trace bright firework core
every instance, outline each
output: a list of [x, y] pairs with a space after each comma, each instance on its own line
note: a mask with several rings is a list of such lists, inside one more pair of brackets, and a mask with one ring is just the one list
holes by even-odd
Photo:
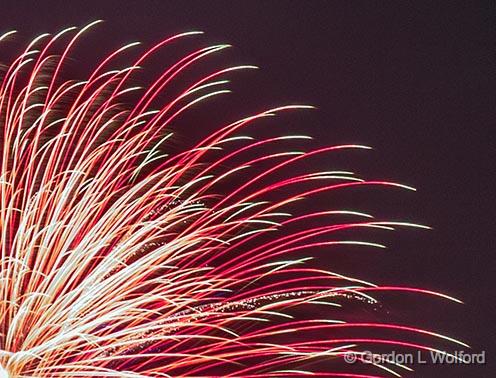
[[0, 378], [8, 378], [10, 377], [8, 372], [4, 368], [0, 363]]

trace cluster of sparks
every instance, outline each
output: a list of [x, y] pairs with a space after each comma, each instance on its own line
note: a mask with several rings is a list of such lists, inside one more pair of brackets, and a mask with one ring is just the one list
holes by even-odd
[[[145, 89], [132, 86], [134, 77], [148, 58], [177, 41], [200, 33], [190, 32], [167, 38], [143, 53], [128, 67], [114, 69], [112, 64], [138, 44], [128, 44], [108, 55], [84, 81], [63, 81], [61, 72], [78, 40], [95, 22], [81, 29], [68, 28], [52, 36], [44, 34], [33, 40], [17, 58], [3, 68], [0, 91], [1, 162], [0, 195], [0, 377], [252, 377], [286, 377], [307, 375], [363, 378], [397, 374], [410, 367], [397, 364], [377, 364], [375, 374], [352, 372], [357, 366], [343, 364], [343, 356], [351, 350], [359, 354], [376, 346], [436, 351], [431, 345], [408, 341], [410, 335], [465, 345], [441, 334], [397, 324], [346, 321], [347, 304], [366, 306], [377, 301], [372, 295], [386, 291], [408, 291], [456, 300], [445, 295], [417, 288], [382, 287], [307, 264], [318, 249], [352, 245], [383, 247], [372, 242], [338, 239], [335, 233], [360, 228], [424, 227], [410, 223], [378, 221], [370, 215], [355, 211], [327, 208], [318, 211], [290, 213], [291, 205], [323, 194], [352, 187], [376, 185], [412, 189], [392, 182], [362, 180], [348, 171], [324, 171], [287, 175], [300, 161], [346, 149], [366, 149], [359, 145], [341, 145], [300, 152], [272, 152], [274, 147], [296, 142], [301, 144], [312, 138], [304, 136], [278, 136], [256, 139], [248, 136], [249, 127], [261, 119], [304, 106], [293, 105], [271, 109], [221, 127], [191, 148], [169, 156], [164, 152], [174, 123], [188, 108], [208, 98], [228, 92], [226, 74], [253, 66], [227, 67], [190, 82], [176, 98], [157, 107], [156, 100], [177, 76], [199, 61], [227, 47], [221, 44], [192, 51], [163, 72]], [[121, 99], [134, 93], [141, 93], [131, 107]], [[10, 39], [11, 31], [0, 39]], [[274, 178], [283, 172], [287, 178]]]

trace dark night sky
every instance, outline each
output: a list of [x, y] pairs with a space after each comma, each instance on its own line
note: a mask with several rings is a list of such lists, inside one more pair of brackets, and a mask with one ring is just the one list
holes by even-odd
[[[235, 78], [240, 115], [259, 110], [262, 106], [295, 102], [312, 103], [320, 109], [295, 117], [295, 128], [318, 137], [318, 141], [327, 144], [358, 142], [374, 146], [374, 151], [354, 157], [350, 164], [366, 177], [392, 179], [417, 187], [417, 193], [394, 192], [383, 196], [373, 194], [374, 203], [369, 204], [375, 213], [430, 224], [434, 231], [398, 231], [390, 241], [388, 250], [371, 261], [381, 268], [356, 270], [355, 276], [383, 283], [408, 284], [439, 290], [462, 299], [466, 305], [427, 302], [408, 309], [421, 319], [428, 313], [427, 327], [467, 341], [475, 351], [487, 350], [489, 364], [484, 367], [435, 367], [414, 375], [425, 377], [488, 377], [494, 375], [494, 357], [489, 350], [495, 339], [494, 270], [494, 145], [496, 69], [495, 50], [495, 3], [474, 1], [376, 2], [323, 1], [112, 1], [4, 1], [0, 2], [1, 30], [18, 29], [26, 38], [45, 31], [51, 32], [73, 24], [80, 25], [98, 18], [107, 20], [99, 29], [98, 48], [136, 40], [152, 42], [172, 33], [193, 29], [205, 30], [204, 42], [226, 42], [234, 45], [226, 61], [258, 64], [262, 70]], [[94, 51], [84, 46], [83, 50], [90, 60]]]

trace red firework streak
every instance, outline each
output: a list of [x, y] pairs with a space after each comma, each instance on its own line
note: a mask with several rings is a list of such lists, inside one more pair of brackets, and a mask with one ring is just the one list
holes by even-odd
[[[466, 344], [434, 332], [397, 324], [346, 320], [358, 308], [377, 306], [378, 300], [372, 296], [385, 292], [412, 292], [460, 302], [440, 293], [410, 287], [383, 287], [316, 267], [309, 260], [326, 250], [348, 245], [383, 248], [378, 243], [341, 239], [350, 230], [424, 226], [404, 222], [380, 221], [363, 212], [326, 208], [311, 212], [295, 205], [321, 195], [368, 186], [413, 189], [393, 182], [362, 180], [349, 171], [324, 171], [301, 173], [292, 168], [313, 157], [328, 156], [349, 149], [369, 149], [360, 145], [340, 145], [303, 152], [280, 149], [290, 143], [302, 145], [312, 138], [300, 135], [253, 138], [247, 134], [260, 119], [309, 106], [292, 105], [271, 109], [223, 126], [192, 147], [167, 156], [165, 144], [172, 138], [171, 125], [189, 108], [202, 101], [228, 92], [226, 74], [255, 66], [226, 67], [183, 86], [188, 88], [160, 107], [156, 105], [181, 73], [227, 46], [218, 44], [188, 53], [155, 78], [145, 90], [131, 85], [143, 62], [172, 43], [201, 33], [192, 32], [175, 35], [153, 46], [128, 67], [112, 67], [138, 43], [128, 44], [108, 55], [84, 81], [63, 81], [61, 72], [79, 38], [98, 21], [81, 29], [68, 28], [53, 36], [42, 34], [3, 70], [0, 92], [1, 158], [0, 377], [286, 377], [310, 375], [336, 377], [373, 377], [396, 375], [412, 368], [389, 361], [368, 365], [364, 355], [368, 350], [416, 350], [449, 353], [433, 348], [432, 341]], [[357, 364], [346, 364], [344, 358], [353, 352]], [[11, 31], [0, 39], [10, 39]], [[125, 99], [134, 98], [132, 107]]]

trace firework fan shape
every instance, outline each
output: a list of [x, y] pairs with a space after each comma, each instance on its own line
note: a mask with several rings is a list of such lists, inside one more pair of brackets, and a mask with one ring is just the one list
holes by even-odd
[[[345, 171], [322, 171], [299, 174], [292, 167], [308, 159], [349, 149], [367, 149], [359, 145], [342, 145], [299, 152], [275, 149], [288, 143], [305, 144], [310, 137], [294, 135], [253, 139], [248, 132], [260, 119], [308, 106], [282, 106], [222, 126], [193, 147], [167, 156], [166, 150], [173, 123], [189, 108], [210, 97], [226, 93], [227, 73], [254, 67], [240, 66], [222, 69], [185, 84], [182, 92], [164, 105], [156, 106], [156, 98], [167, 90], [175, 78], [197, 63], [227, 46], [219, 45], [191, 51], [163, 72], [145, 89], [133, 86], [134, 79], [147, 60], [158, 51], [201, 33], [191, 32], [168, 37], [133, 60], [130, 65], [116, 69], [114, 63], [134, 49], [137, 43], [125, 45], [102, 60], [85, 81], [63, 81], [61, 71], [79, 39], [97, 21], [81, 29], [69, 28], [54, 35], [43, 34], [30, 42], [20, 55], [3, 68], [0, 92], [1, 158], [0, 377], [202, 377], [211, 376], [262, 377], [322, 376], [369, 377], [396, 375], [410, 367], [392, 363], [374, 363], [372, 373], [358, 371], [365, 350], [403, 348], [436, 352], [435, 342], [465, 344], [437, 333], [398, 324], [346, 320], [347, 306], [373, 306], [380, 291], [404, 291], [458, 301], [443, 294], [416, 288], [379, 286], [315, 267], [309, 261], [317, 250], [348, 244], [374, 248], [382, 245], [343, 238], [340, 231], [367, 228], [424, 227], [410, 223], [379, 221], [361, 212], [337, 209], [292, 213], [293, 205], [326, 193], [364, 186], [408, 187], [390, 182], [362, 180]], [[352, 351], [359, 362], [350, 366], [343, 359]], [[124, 99], [139, 92], [131, 106]], [[11, 31], [0, 39], [11, 39]]]

